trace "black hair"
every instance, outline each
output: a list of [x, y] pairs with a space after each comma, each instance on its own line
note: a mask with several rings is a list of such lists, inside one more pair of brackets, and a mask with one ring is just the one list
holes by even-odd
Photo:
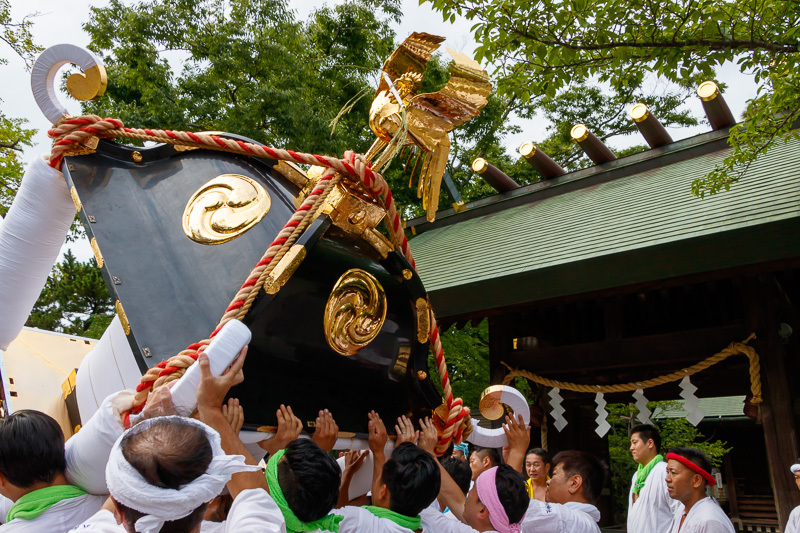
[[522, 475], [509, 465], [501, 465], [497, 468], [495, 481], [498, 497], [506, 513], [510, 524], [518, 523], [522, 521], [528, 508], [530, 501], [525, 484], [525, 480]]
[[397, 446], [393, 451], [391, 457], [384, 465], [381, 476], [381, 482], [387, 485], [390, 496], [390, 510], [405, 516], [417, 516], [435, 500], [439, 493], [441, 484], [441, 476], [438, 464], [433, 456], [407, 441]]
[[606, 481], [608, 474], [608, 468], [604, 463], [594, 456], [584, 452], [573, 450], [569, 450], [560, 452], [553, 457], [553, 464], [560, 467], [568, 477], [575, 475], [580, 475], [582, 479], [582, 490], [584, 498], [593, 504], [598, 500]]
[[51, 483], [57, 474], [65, 472], [66, 465], [63, 433], [58, 423], [51, 417], [41, 412], [32, 410], [20, 410], [0, 421], [0, 473], [13, 485], [20, 488], [28, 488], [37, 483]]
[[286, 446], [284, 455], [277, 467], [278, 481], [287, 503], [299, 520], [309, 522], [321, 519], [328, 514], [335, 505], [339, 497], [340, 469], [329, 453], [320, 448], [316, 443], [308, 439], [296, 439]]
[[[213, 457], [213, 450], [205, 432], [201, 427], [179, 418], [164, 418], [155, 420], [147, 426], [135, 426], [123, 437], [120, 446], [123, 456], [132, 467], [136, 469], [149, 484], [163, 488], [177, 490], [205, 474]], [[161, 533], [174, 533], [190, 531], [198, 526], [202, 521], [209, 503], [204, 503], [187, 516], [173, 521], [166, 521], [162, 527]], [[124, 518], [125, 528], [130, 532], [135, 532], [135, 522], [145, 514], [116, 502]]]
[[534, 448], [528, 450], [525, 455], [529, 455], [534, 454], [540, 456], [543, 462], [548, 465], [552, 464], [552, 460], [550, 454], [545, 450], [541, 448]]
[[[711, 475], [712, 466], [711, 461], [705, 453], [698, 449], [687, 447], [676, 447], [669, 450], [669, 452], [680, 456], [690, 461], [704, 470]], [[703, 479], [704, 483], [706, 483], [705, 477]]]
[[474, 446], [473, 452], [479, 455], [481, 459], [489, 457], [490, 461], [490, 467], [499, 466], [504, 464], [501, 449], [497, 448], [487, 448], [478, 446]]
[[471, 481], [472, 472], [466, 461], [450, 456], [449, 456], [439, 460], [442, 466], [465, 495], [469, 492]]
[[657, 427], [651, 424], [640, 424], [632, 427], [629, 432], [629, 437], [633, 437], [633, 435], [638, 433], [640, 435], [640, 439], [646, 443], [648, 440], [652, 439], [656, 449], [656, 453], [660, 453], [661, 443], [661, 438], [660, 433]]

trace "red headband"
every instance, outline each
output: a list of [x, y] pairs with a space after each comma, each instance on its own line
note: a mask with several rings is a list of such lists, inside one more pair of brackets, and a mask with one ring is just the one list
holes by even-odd
[[709, 486], [713, 486], [717, 484], [717, 479], [708, 472], [685, 457], [672, 453], [668, 453], [666, 457], [666, 461], [672, 460], [676, 460], [691, 470], [702, 476]]

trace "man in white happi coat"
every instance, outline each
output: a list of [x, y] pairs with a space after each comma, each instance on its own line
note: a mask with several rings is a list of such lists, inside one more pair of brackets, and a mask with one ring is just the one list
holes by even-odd
[[711, 463], [707, 456], [699, 450], [691, 448], [674, 448], [667, 455], [667, 474], [666, 481], [670, 497], [683, 503], [683, 509], [678, 510], [673, 518], [671, 533], [735, 533], [733, 525], [716, 500], [706, 494], [706, 487], [716, 485], [716, 480], [711, 474]]
[[661, 439], [658, 429], [651, 424], [641, 424], [633, 427], [630, 431], [630, 450], [633, 458], [639, 465], [633, 476], [629, 496], [629, 504], [627, 518], [627, 532], [632, 533], [670, 533], [672, 525], [672, 518], [682, 505], [679, 501], [670, 498], [666, 483], [667, 465], [660, 453]]
[[[794, 508], [789, 517], [784, 533], [800, 533], [800, 505]], [[792, 465], [790, 468], [792, 474], [799, 489], [800, 487], [800, 459], [798, 459], [797, 463]]]
[[571, 450], [558, 453], [553, 459], [554, 469], [548, 484], [547, 501], [531, 500], [525, 517], [522, 523], [522, 532], [527, 533], [600, 533], [598, 523], [601, 517], [600, 513], [595, 504], [600, 496], [608, 475], [606, 466], [597, 458], [585, 452]]

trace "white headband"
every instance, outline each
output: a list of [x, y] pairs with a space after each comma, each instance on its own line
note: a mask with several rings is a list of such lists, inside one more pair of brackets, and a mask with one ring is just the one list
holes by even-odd
[[168, 489], [151, 485], [142, 476], [124, 457], [120, 444], [127, 431], [117, 440], [112, 449], [106, 469], [107, 487], [114, 499], [125, 506], [145, 514], [135, 524], [135, 531], [141, 533], [157, 533], [166, 521], [173, 521], [187, 516], [203, 504], [208, 502], [220, 494], [233, 474], [261, 470], [258, 466], [245, 464], [243, 455], [226, 455], [222, 449], [220, 436], [216, 431], [203, 423], [189, 418], [172, 416], [148, 419], [135, 426], [137, 432], [145, 430], [155, 422], [178, 419], [203, 429], [212, 447], [213, 457], [205, 473], [179, 489]]
[[790, 468], [790, 469], [793, 474], [798, 472], [799, 470], [800, 472], [800, 464], [793, 464]]

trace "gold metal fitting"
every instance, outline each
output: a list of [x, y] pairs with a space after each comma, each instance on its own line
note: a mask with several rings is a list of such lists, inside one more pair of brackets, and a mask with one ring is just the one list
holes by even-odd
[[503, 385], [493, 385], [484, 390], [479, 401], [479, 410], [482, 416], [489, 420], [496, 420], [502, 417], [505, 412], [504, 406], [500, 400], [503, 390]]
[[716, 98], [720, 93], [719, 89], [717, 85], [714, 81], [709, 80], [701, 83], [697, 89], [697, 94], [701, 99], [703, 101], [710, 101]]
[[295, 244], [289, 250], [281, 259], [275, 267], [270, 273], [264, 283], [264, 291], [268, 294], [276, 294], [294, 273], [307, 255], [306, 249], [303, 245]]
[[86, 70], [84, 73], [75, 73], [69, 76], [66, 84], [69, 94], [78, 100], [85, 101], [91, 100], [100, 97], [105, 91], [108, 83], [106, 69], [101, 65], [96, 65]]
[[426, 379], [428, 375], [427, 376], [427, 372], [421, 370], [417, 372], [417, 376], [418, 380], [422, 381]]
[[78, 213], [80, 213], [82, 209], [82, 205], [75, 186], [70, 187], [70, 194], [74, 204]]
[[339, 354], [345, 356], [353, 355], [366, 346], [379, 334], [386, 318], [387, 302], [385, 292], [381, 284], [372, 274], [360, 269], [350, 269], [341, 276], [333, 288], [327, 301], [323, 320], [324, 332], [328, 345]]
[[130, 335], [131, 329], [130, 324], [120, 301], [118, 299], [115, 303], [115, 307], [116, 313], [120, 320], [120, 322], [126, 335]]
[[647, 119], [649, 115], [649, 111], [645, 103], [637, 103], [631, 108], [630, 113], [631, 119], [635, 122], [639, 123]]
[[425, 298], [419, 298], [416, 302], [417, 324], [417, 341], [423, 344], [427, 343], [429, 339], [430, 325], [430, 310], [428, 302]]
[[526, 159], [534, 156], [536, 151], [536, 145], [530, 142], [526, 142], [519, 148], [519, 152], [522, 156], [526, 158]]
[[476, 158], [472, 163], [471, 167], [474, 172], [481, 174], [486, 171], [488, 167], [488, 163], [485, 159], [481, 158]]
[[90, 241], [90, 245], [94, 254], [98, 267], [104, 267], [104, 260], [98, 244], [95, 238], [93, 236]]
[[572, 128], [570, 133], [571, 137], [575, 142], [579, 142], [583, 141], [588, 138], [589, 132], [588, 128], [583, 124], [577, 124]]
[[405, 280], [409, 280], [412, 279], [413, 275], [413, 272], [409, 269], [403, 269], [402, 273]]
[[141, 152], [137, 151], [133, 151], [131, 155], [132, 159], [135, 163], [140, 163], [143, 159]]
[[462, 201], [460, 202], [454, 202], [452, 205], [455, 212], [458, 213], [465, 211], [467, 209], [466, 204]]

